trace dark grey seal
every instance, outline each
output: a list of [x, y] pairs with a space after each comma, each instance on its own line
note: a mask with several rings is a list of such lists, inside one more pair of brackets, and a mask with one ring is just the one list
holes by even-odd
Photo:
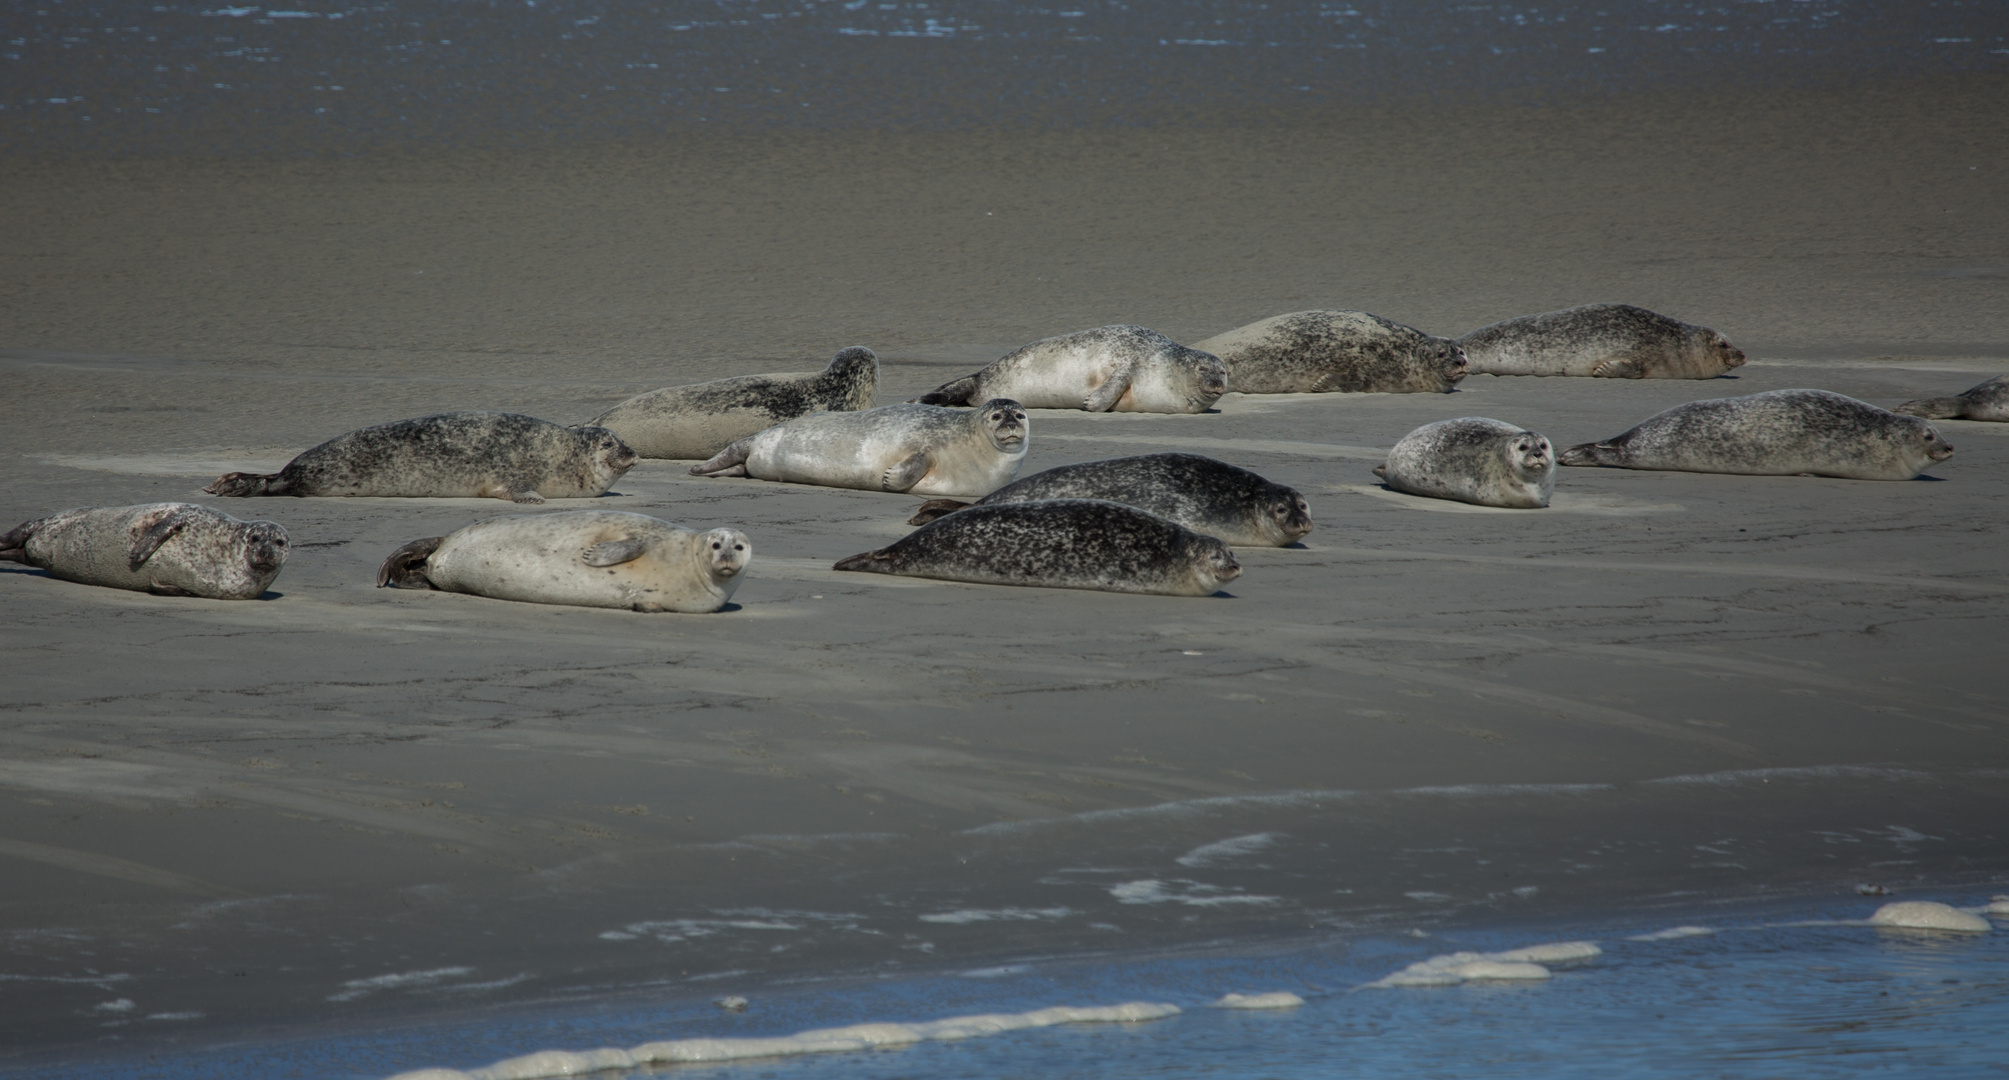
[[1983, 382], [1957, 395], [1914, 400], [1896, 406], [1893, 411], [1916, 416], [1935, 419], [1953, 418], [1980, 421], [2009, 421], [2009, 375], [2001, 375]]
[[1228, 365], [1230, 391], [1259, 394], [1285, 393], [1364, 392], [1402, 393], [1449, 392], [1467, 372], [1466, 356], [1458, 344], [1366, 312], [1345, 310], [1314, 310], [1275, 316], [1200, 342], [1193, 347], [1216, 354]]
[[1501, 421], [1476, 416], [1433, 422], [1409, 432], [1391, 449], [1385, 464], [1372, 470], [1391, 489], [1417, 495], [1496, 507], [1529, 509], [1548, 507], [1552, 495], [1556, 463], [1552, 445], [1545, 436]]
[[276, 474], [227, 473], [203, 490], [218, 496], [419, 497], [491, 497], [523, 503], [541, 503], [547, 498], [598, 497], [637, 462], [637, 455], [610, 430], [594, 426], [565, 427], [521, 414], [493, 412], [456, 412], [403, 420], [353, 431], [305, 451]]
[[707, 459], [737, 440], [780, 423], [815, 412], [859, 411], [875, 405], [878, 385], [877, 358], [872, 350], [857, 346], [841, 349], [822, 372], [749, 375], [655, 390], [629, 398], [588, 422], [611, 430], [644, 458]]
[[1231, 544], [1257, 546], [1288, 546], [1313, 530], [1306, 500], [1294, 489], [1271, 482], [1254, 473], [1205, 456], [1187, 453], [1160, 453], [1064, 465], [1015, 481], [973, 504], [940, 498], [923, 504], [908, 523], [919, 526], [972, 505], [984, 506], [1054, 499], [1096, 499], [1120, 503], [1158, 515], [1202, 534], [1216, 536]]
[[0, 537], [0, 559], [42, 568], [55, 577], [86, 584], [169, 595], [224, 599], [253, 599], [263, 593], [282, 569], [290, 546], [285, 528], [271, 521], [243, 521], [199, 504], [172, 502], [129, 506], [80, 508], [24, 523]]
[[1714, 378], [1746, 363], [1745, 355], [1716, 330], [1686, 323], [1634, 305], [1601, 303], [1510, 319], [1475, 330], [1459, 339], [1475, 373], [1505, 375], [1691, 379]]
[[1198, 534], [1164, 518], [1128, 506], [1101, 500], [1064, 499], [970, 507], [931, 522], [890, 546], [841, 560], [834, 569], [993, 584], [1192, 596], [1210, 595], [1242, 572], [1230, 547], [1219, 538]]
[[1809, 474], [1868, 480], [1910, 480], [1954, 451], [1924, 419], [1898, 414], [1827, 390], [1787, 389], [1750, 395], [1693, 402], [1665, 410], [1613, 439], [1571, 447], [1558, 456], [1561, 465], [1761, 475]]
[[1135, 325], [1111, 325], [1048, 338], [1022, 346], [970, 376], [945, 384], [917, 399], [917, 403], [944, 406], [973, 405], [988, 398], [1007, 397], [1029, 408], [1078, 409], [1094, 412], [1204, 413], [1227, 390], [1227, 369], [1218, 357], [1180, 344], [1153, 330]]

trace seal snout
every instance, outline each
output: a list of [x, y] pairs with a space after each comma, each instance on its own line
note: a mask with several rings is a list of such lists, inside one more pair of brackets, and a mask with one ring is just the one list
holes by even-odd
[[708, 546], [712, 571], [717, 577], [728, 578], [735, 576], [746, 568], [751, 558], [750, 542], [744, 534], [732, 529], [718, 529], [707, 534], [704, 541]]
[[1277, 503], [1273, 512], [1284, 535], [1288, 538], [1288, 542], [1294, 542], [1314, 530], [1307, 503], [1302, 497], [1294, 497]]
[[247, 534], [246, 560], [249, 567], [256, 572], [262, 574], [276, 571], [284, 565], [289, 549], [289, 540], [284, 528], [273, 522], [257, 522]]

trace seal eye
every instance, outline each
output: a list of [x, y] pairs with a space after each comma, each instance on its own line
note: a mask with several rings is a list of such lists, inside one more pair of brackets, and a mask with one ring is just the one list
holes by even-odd
[[722, 547], [722, 543], [714, 541], [711, 546], [715, 550], [720, 550]]

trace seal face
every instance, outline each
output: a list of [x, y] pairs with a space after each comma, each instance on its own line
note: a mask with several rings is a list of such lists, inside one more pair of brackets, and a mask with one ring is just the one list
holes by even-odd
[[612, 511], [581, 510], [494, 518], [476, 522], [452, 534], [413, 541], [394, 551], [379, 569], [378, 586], [449, 591], [523, 602], [628, 609], [641, 612], [715, 613], [729, 601], [753, 555], [745, 534], [729, 527], [697, 532], [645, 515]]
[[1021, 347], [976, 373], [944, 385], [916, 400], [920, 403], [941, 406], [969, 405], [988, 398], [1007, 397], [1031, 408], [1082, 409], [1091, 412], [1201, 413], [1207, 410], [1227, 389], [1227, 368], [1217, 356], [1179, 344], [1153, 330], [1133, 325], [1111, 325], [1043, 339]]
[[835, 570], [871, 572], [978, 583], [1192, 596], [1209, 596], [1242, 572], [1231, 549], [1220, 539], [1195, 533], [1167, 519], [1121, 504], [1099, 500], [1065, 499], [969, 507], [932, 522], [890, 546], [836, 562]]
[[629, 398], [588, 422], [611, 430], [643, 458], [707, 459], [734, 441], [780, 423], [819, 411], [856, 411], [871, 408], [876, 403], [878, 377], [876, 353], [866, 347], [841, 349], [822, 372], [750, 375], [655, 390]]
[[736, 476], [867, 490], [970, 497], [985, 495], [1013, 479], [1028, 448], [1028, 418], [1016, 401], [998, 398], [970, 411], [909, 402], [856, 412], [816, 413], [767, 429], [740, 440], [689, 471], [696, 476]]
[[[1297, 491], [1216, 459], [1189, 453], [1160, 453], [1064, 465], [1015, 481], [979, 500], [975, 505], [986, 506], [1054, 499], [1095, 499], [1119, 503], [1152, 513], [1199, 533], [1214, 536], [1234, 545], [1288, 546], [1313, 530], [1306, 500]], [[941, 498], [924, 504], [908, 524], [921, 525], [971, 505]]]
[[609, 429], [587, 426], [569, 428], [521, 414], [456, 411], [357, 429], [301, 453], [277, 474], [226, 473], [203, 490], [218, 496], [419, 497], [491, 497], [532, 504], [551, 498], [581, 498], [601, 495], [639, 458]]
[[1910, 480], [1933, 464], [1949, 458], [1954, 450], [1924, 419], [1898, 414], [1827, 390], [1788, 389], [1735, 397], [1697, 401], [1667, 409], [1613, 439], [1571, 447], [1559, 456], [1560, 464], [1571, 466], [1603, 465], [1639, 469], [1763, 475], [1807, 474], [1869, 480]]
[[1915, 400], [1895, 406], [1894, 412], [1934, 419], [1954, 418], [1978, 421], [2009, 421], [2009, 375], [2002, 375], [1988, 380], [1957, 395]]
[[1330, 309], [1279, 315], [1229, 331], [1194, 345], [1218, 355], [1229, 367], [1229, 387], [1240, 393], [1382, 392], [1387, 393], [1449, 392], [1467, 372], [1466, 356], [1458, 344], [1366, 312]]
[[1390, 451], [1386, 463], [1373, 471], [1392, 489], [1417, 495], [1506, 508], [1543, 508], [1549, 505], [1553, 490], [1556, 462], [1550, 440], [1539, 434], [1495, 419], [1465, 417], [1426, 424], [1403, 436]]
[[0, 559], [42, 568], [55, 577], [80, 583], [169, 595], [224, 599], [254, 599], [264, 592], [282, 569], [290, 546], [285, 529], [273, 521], [243, 521], [199, 504], [172, 502], [118, 507], [78, 508], [25, 523], [0, 537]]
[[1599, 303], [1506, 320], [1475, 330], [1459, 339], [1475, 373], [1507, 375], [1693, 379], [1714, 378], [1746, 363], [1745, 355], [1716, 330], [1685, 323], [1634, 305]]

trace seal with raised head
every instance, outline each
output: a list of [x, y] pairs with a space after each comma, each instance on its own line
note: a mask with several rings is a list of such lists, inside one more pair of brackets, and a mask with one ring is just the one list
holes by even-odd
[[285, 528], [269, 520], [243, 521], [200, 504], [170, 502], [129, 506], [77, 508], [24, 523], [0, 537], [0, 560], [22, 563], [48, 571], [52, 576], [80, 583], [168, 595], [232, 600], [257, 598], [279, 574], [290, 548]]
[[[1313, 530], [1306, 500], [1296, 490], [1270, 481], [1252, 472], [1205, 456], [1172, 452], [1108, 459], [1060, 466], [1014, 481], [973, 504], [982, 506], [1053, 499], [1096, 499], [1120, 503], [1161, 516], [1196, 532], [1217, 537], [1233, 545], [1288, 546]], [[923, 504], [908, 523], [920, 526], [972, 504], [939, 498]]]
[[1761, 475], [1809, 474], [1867, 480], [1909, 480], [1952, 454], [1954, 449], [1924, 419], [1898, 414], [1834, 392], [1815, 389], [1787, 389], [1735, 397], [1690, 402], [1661, 412], [1613, 439], [1570, 447], [1558, 456], [1561, 465]]
[[276, 474], [227, 473], [203, 490], [218, 496], [413, 497], [489, 497], [534, 504], [549, 498], [582, 498], [600, 496], [639, 459], [611, 430], [592, 426], [565, 427], [526, 415], [497, 412], [455, 412], [403, 420], [351, 431], [301, 453]]
[[378, 586], [458, 592], [520, 602], [628, 609], [641, 612], [713, 613], [729, 602], [751, 558], [751, 544], [742, 532], [726, 527], [699, 532], [644, 515], [614, 511], [582, 510], [507, 516], [479, 521], [446, 536], [418, 539], [396, 549], [379, 568]]
[[1551, 441], [1538, 433], [1490, 418], [1465, 417], [1434, 422], [1413, 430], [1396, 443], [1384, 464], [1372, 470], [1393, 490], [1416, 495], [1504, 508], [1543, 508], [1549, 505], [1553, 490], [1556, 463]]
[[867, 490], [968, 497], [986, 495], [1013, 478], [1028, 451], [1028, 418], [1016, 401], [994, 398], [973, 411], [910, 403], [890, 405], [857, 412], [812, 414], [762, 431], [738, 441], [689, 471], [696, 476], [733, 476]]
[[1505, 320], [1473, 331], [1459, 338], [1475, 374], [1684, 379], [1712, 379], [1746, 363], [1745, 355], [1718, 332], [1629, 304], [1599, 303]]
[[1043, 339], [1018, 348], [974, 374], [945, 384], [917, 399], [918, 403], [942, 406], [970, 405], [988, 398], [1007, 397], [1031, 408], [1080, 409], [1092, 412], [1203, 413], [1227, 390], [1227, 368], [1212, 354], [1180, 344], [1155, 331], [1136, 325], [1110, 325]]
[[1060, 499], [968, 507], [932, 522], [887, 547], [841, 560], [834, 569], [991, 584], [1193, 596], [1211, 595], [1242, 571], [1230, 547], [1219, 538], [1195, 533], [1174, 522], [1135, 508], [1103, 500]]
[[1913, 400], [1896, 406], [1892, 411], [1932, 419], [1961, 419], [1979, 421], [2009, 421], [2009, 375], [2001, 375], [1983, 382], [1957, 395]]
[[1451, 391], [1467, 372], [1466, 356], [1458, 344], [1364, 311], [1325, 309], [1279, 315], [1232, 330], [1194, 345], [1220, 357], [1228, 365], [1230, 390], [1254, 394], [1348, 392], [1414, 393]]
[[842, 349], [822, 372], [749, 375], [654, 390], [629, 398], [588, 422], [611, 430], [643, 458], [708, 458], [738, 439], [783, 422], [819, 411], [858, 411], [875, 406], [878, 382], [877, 358], [871, 349], [856, 346]]

